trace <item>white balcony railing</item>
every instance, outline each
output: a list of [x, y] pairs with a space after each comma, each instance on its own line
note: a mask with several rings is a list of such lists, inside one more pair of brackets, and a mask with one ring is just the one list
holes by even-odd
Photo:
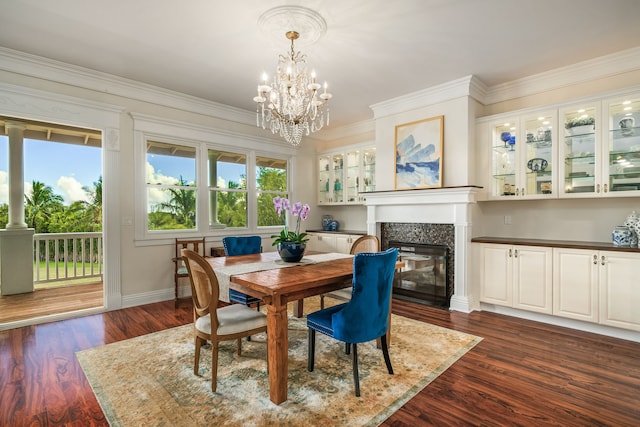
[[34, 235], [34, 285], [50, 282], [77, 282], [89, 283], [93, 277], [96, 282], [102, 281], [103, 268], [102, 232], [88, 232], [86, 233], [43, 233]]

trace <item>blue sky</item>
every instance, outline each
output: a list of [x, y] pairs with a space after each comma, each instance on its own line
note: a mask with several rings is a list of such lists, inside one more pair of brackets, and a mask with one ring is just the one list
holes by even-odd
[[[33, 180], [40, 181], [53, 188], [54, 192], [64, 198], [66, 204], [79, 200], [87, 200], [82, 187], [92, 187], [102, 174], [101, 148], [26, 139], [24, 139], [24, 171], [25, 193], [29, 194]], [[2, 136], [0, 140], [0, 203], [8, 203], [8, 137]]]
[[[100, 148], [44, 141], [24, 139], [24, 172], [25, 194], [30, 194], [32, 181], [40, 181], [51, 187], [55, 193], [63, 197], [66, 205], [75, 201], [88, 199], [83, 187], [92, 187], [102, 174], [102, 152]], [[153, 167], [152, 172], [158, 183], [170, 178], [182, 175], [187, 181], [193, 181], [195, 177], [195, 163], [193, 159], [183, 159], [165, 156], [153, 156], [152, 163], [147, 165]], [[0, 135], [0, 204], [8, 203], [8, 137]], [[219, 164], [218, 176], [226, 182], [231, 179], [237, 183], [240, 179], [240, 173], [245, 173], [244, 166], [226, 163]]]

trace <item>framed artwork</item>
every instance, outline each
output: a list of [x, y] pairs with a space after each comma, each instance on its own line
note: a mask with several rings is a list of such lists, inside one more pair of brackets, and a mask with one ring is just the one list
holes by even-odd
[[442, 185], [444, 115], [395, 126], [395, 189], [440, 188]]

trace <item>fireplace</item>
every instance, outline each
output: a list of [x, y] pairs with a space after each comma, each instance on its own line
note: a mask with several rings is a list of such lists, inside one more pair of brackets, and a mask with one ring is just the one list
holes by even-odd
[[447, 270], [448, 248], [443, 245], [417, 244], [408, 242], [390, 241], [387, 247], [399, 249], [398, 259], [406, 265], [395, 273], [393, 285], [393, 296], [399, 298], [437, 307], [448, 309], [452, 293], [452, 289], [449, 283]]
[[447, 187], [435, 189], [425, 189], [394, 191], [381, 191], [366, 193], [367, 219], [367, 233], [380, 237], [382, 249], [390, 247], [390, 242], [401, 242], [419, 245], [434, 245], [445, 246], [447, 250], [446, 277], [448, 290], [445, 298], [449, 299], [448, 309], [465, 312], [470, 312], [479, 307], [478, 297], [479, 285], [476, 277], [470, 277], [470, 263], [469, 259], [472, 222], [477, 213], [477, 198], [481, 189], [473, 185], [463, 187]]

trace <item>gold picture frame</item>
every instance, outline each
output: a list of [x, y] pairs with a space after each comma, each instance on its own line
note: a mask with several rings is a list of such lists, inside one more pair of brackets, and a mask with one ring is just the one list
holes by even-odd
[[438, 116], [395, 126], [395, 189], [399, 190], [406, 189], [431, 188], [438, 188], [442, 187], [444, 125], [444, 116]]

